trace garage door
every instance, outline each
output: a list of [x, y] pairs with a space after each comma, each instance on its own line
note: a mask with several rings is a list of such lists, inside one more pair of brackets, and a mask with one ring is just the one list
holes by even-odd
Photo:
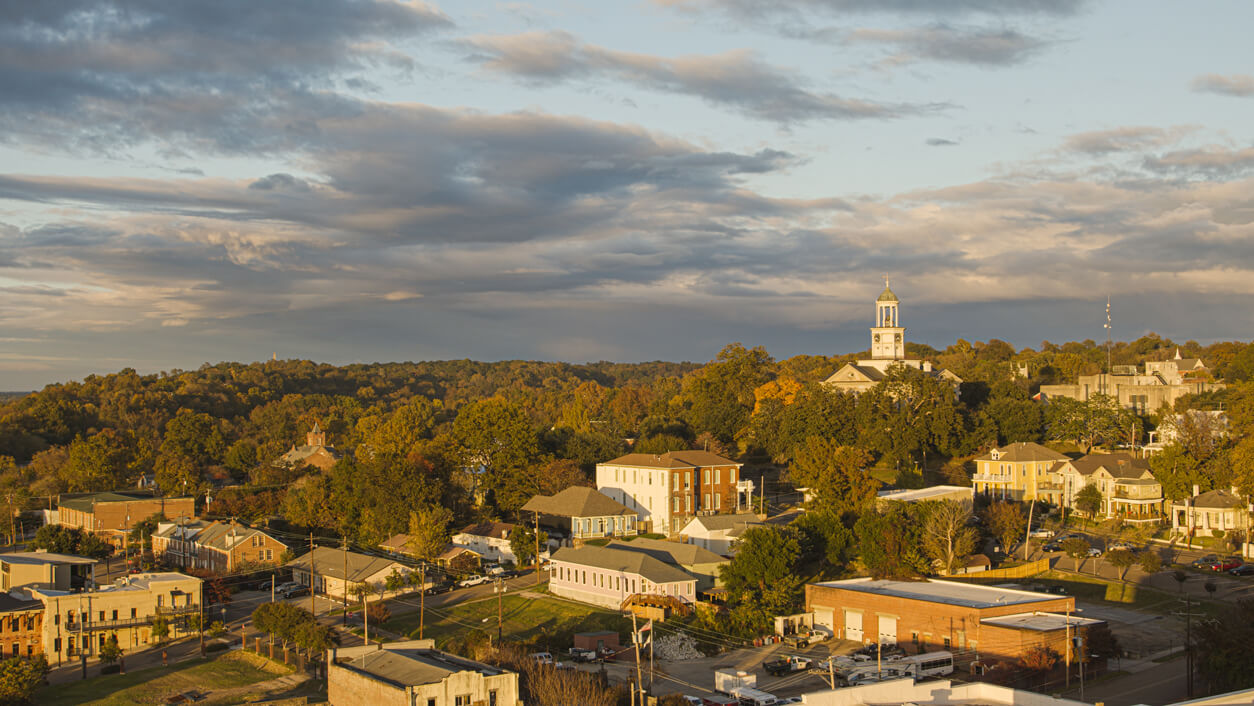
[[834, 619], [834, 609], [814, 606], [814, 621], [815, 625], [824, 627], [831, 631], [831, 635], [835, 635], [836, 627]]
[[878, 615], [878, 628], [879, 632], [878, 641], [883, 644], [897, 644], [897, 618], [893, 616]]
[[844, 639], [860, 642], [863, 640], [862, 612], [844, 611]]

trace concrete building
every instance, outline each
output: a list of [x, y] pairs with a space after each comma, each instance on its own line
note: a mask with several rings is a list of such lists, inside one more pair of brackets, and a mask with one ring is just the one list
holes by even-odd
[[0, 593], [0, 660], [15, 657], [29, 657], [43, 653], [42, 633], [44, 610], [43, 602], [25, 597], [25, 592], [15, 591], [11, 593]]
[[96, 532], [115, 546], [122, 546], [128, 533], [137, 524], [157, 514], [161, 514], [168, 518], [191, 518], [195, 516], [194, 497], [155, 497], [148, 491], [109, 491], [107, 492], [64, 494], [58, 495], [58, 507], [57, 522], [62, 525]]
[[37, 588], [70, 591], [78, 591], [93, 587], [93, 571], [96, 561], [90, 558], [39, 551], [0, 554], [0, 592], [6, 592], [19, 588]]
[[152, 549], [154, 556], [172, 566], [198, 568], [220, 573], [233, 572], [248, 567], [276, 566], [287, 549], [287, 545], [263, 531], [233, 522], [194, 520], [182, 523], [168, 522], [160, 523], [152, 536]]
[[296, 469], [303, 467], [310, 466], [324, 471], [329, 469], [341, 458], [341, 454], [333, 447], [326, 445], [325, 433], [316, 422], [311, 431], [307, 433], [306, 444], [301, 446], [293, 445], [289, 451], [274, 461], [272, 465], [276, 467]]
[[975, 491], [973, 487], [946, 485], [940, 485], [917, 489], [883, 490], [877, 493], [877, 504], [881, 505], [888, 502], [900, 502], [911, 503], [933, 501], [951, 501], [973, 503]]
[[1194, 494], [1191, 498], [1171, 503], [1169, 512], [1171, 519], [1173, 532], [1177, 534], [1203, 537], [1214, 536], [1217, 529], [1226, 535], [1234, 531], [1249, 530], [1251, 523], [1250, 517], [1251, 507], [1241, 496], [1232, 490], [1218, 489], [1200, 493], [1194, 485]]
[[49, 589], [28, 589], [32, 597], [43, 602], [42, 643], [50, 663], [55, 666], [80, 655], [98, 656], [100, 648], [112, 637], [116, 637], [121, 648], [129, 653], [146, 648], [156, 642], [153, 625], [159, 618], [168, 625], [170, 639], [194, 633], [194, 620], [202, 611], [202, 580], [179, 573], [144, 573], [120, 578], [113, 584], [94, 590], [75, 593]]
[[740, 464], [712, 453], [698, 451], [673, 451], [658, 455], [633, 453], [597, 465], [596, 476], [597, 487], [603, 494], [635, 511], [641, 531], [654, 532], [669, 536], [678, 535], [691, 518], [697, 515], [739, 511], [740, 497], [738, 489]]
[[328, 702], [334, 706], [520, 706], [518, 674], [433, 649], [433, 640], [412, 640], [378, 645], [332, 649], [328, 658]]
[[747, 513], [697, 516], [691, 519], [680, 531], [680, 536], [683, 541], [722, 556], [734, 556], [736, 543], [748, 528], [763, 525], [758, 515]]
[[312, 591], [335, 600], [355, 601], [354, 586], [367, 586], [376, 597], [388, 577], [394, 572], [407, 577], [413, 570], [408, 566], [386, 558], [365, 555], [330, 547], [316, 547], [315, 549], [289, 562], [285, 566], [292, 570], [293, 581], [303, 586], [310, 586]]
[[975, 459], [976, 471], [972, 479], [974, 491], [987, 494], [995, 498], [1019, 500], [1040, 500], [1058, 504], [1062, 497], [1062, 487], [1051, 472], [1056, 463], [1069, 461], [1071, 457], [1033, 442], [1015, 442], [1002, 447], [996, 447]]
[[565, 546], [578, 546], [585, 540], [612, 537], [633, 536], [637, 534], [636, 511], [593, 488], [578, 486], [572, 486], [552, 496], [538, 495], [532, 497], [520, 510], [533, 513], [538, 517], [538, 523], [549, 531], [550, 538], [561, 538]]
[[1143, 414], [1155, 412], [1164, 406], [1170, 407], [1178, 399], [1189, 394], [1197, 394], [1223, 389], [1225, 385], [1211, 381], [1209, 371], [1201, 359], [1183, 359], [1177, 349], [1176, 357], [1167, 361], [1146, 361], [1144, 373], [1138, 373], [1136, 366], [1113, 366], [1110, 373], [1078, 376], [1077, 384], [1041, 385], [1040, 398], [1047, 401], [1053, 397], [1066, 397], [1084, 402], [1095, 394], [1104, 394], [1116, 398], [1121, 406]]
[[876, 300], [875, 324], [871, 329], [871, 358], [858, 360], [856, 364], [845, 364], [822, 383], [832, 389], [857, 394], [872, 389], [882, 381], [892, 366], [901, 366], [920, 371], [927, 375], [946, 381], [953, 386], [956, 392], [962, 380], [950, 371], [934, 368], [929, 361], [906, 358], [904, 328], [900, 324], [899, 313], [900, 299], [891, 291], [886, 278], [885, 289]]
[[[939, 649], [974, 653], [982, 659], [1017, 659], [1029, 649], [1045, 641], [1052, 645], [1053, 635], [1067, 633], [1068, 614], [1075, 612], [1074, 598], [1014, 589], [937, 580], [903, 581], [861, 578], [810, 584], [805, 587], [806, 611], [814, 613], [814, 624], [831, 630], [837, 637], [858, 642], [878, 642], [904, 645], [916, 653]], [[1069, 631], [1086, 630], [1093, 625], [1071, 616]]]
[[675, 599], [684, 604], [691, 604], [696, 600], [697, 579], [677, 566], [661, 560], [649, 553], [615, 548], [586, 545], [578, 548], [563, 548], [554, 553], [550, 575], [549, 590], [556, 595], [574, 600], [617, 610], [622, 608], [625, 602], [636, 596], [651, 596]]
[[1083, 702], [981, 682], [960, 683], [947, 680], [931, 680], [916, 682], [911, 678], [890, 681], [804, 694], [802, 703], [806, 706], [876, 706], [892, 704], [915, 704], [919, 706], [1090, 706], [1089, 702]]

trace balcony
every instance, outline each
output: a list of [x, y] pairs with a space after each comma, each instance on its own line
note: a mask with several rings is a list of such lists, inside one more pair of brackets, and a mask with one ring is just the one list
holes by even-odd
[[974, 483], [1009, 484], [1013, 483], [1013, 476], [1008, 474], [976, 473], [972, 479]]
[[70, 633], [81, 631], [108, 631], [133, 627], [140, 627], [150, 625], [156, 617], [160, 616], [173, 623], [198, 615], [200, 611], [200, 606], [192, 606], [183, 608], [159, 608], [156, 613], [143, 616], [101, 620], [88, 620], [81, 623], [77, 621], [66, 621], [65, 630]]

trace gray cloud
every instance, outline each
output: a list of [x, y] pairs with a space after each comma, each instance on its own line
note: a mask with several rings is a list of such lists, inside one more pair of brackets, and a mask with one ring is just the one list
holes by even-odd
[[1161, 128], [1142, 126], [1128, 126], [1117, 128], [1079, 133], [1067, 137], [1063, 144], [1063, 149], [1098, 156], [1121, 152], [1138, 151], [1150, 147], [1159, 146], [1178, 139], [1184, 131], [1180, 129], [1167, 130]]
[[932, 137], [924, 141], [926, 145], [935, 147], [956, 146], [960, 143], [955, 141], [943, 138]]
[[255, 2], [241, 0], [207, 3], [148, 0], [69, 1], [52, 3], [7, 3], [0, 7], [0, 140], [37, 143], [113, 154], [153, 138], [182, 142], [191, 149], [271, 151], [303, 140], [302, 124], [281, 117], [287, 104], [334, 103], [316, 92], [335, 76], [383, 66], [402, 71], [412, 68], [412, 60], [390, 49], [388, 41], [452, 25], [441, 12], [424, 4], [374, 0], [346, 4], [335, 0]]
[[895, 63], [924, 59], [928, 60], [989, 66], [1003, 66], [1022, 63], [1048, 46], [1049, 42], [1022, 34], [1012, 29], [956, 27], [944, 24], [937, 24], [928, 27], [904, 30], [859, 29], [849, 33], [848, 40], [857, 42], [886, 44], [894, 47], [898, 53], [892, 58]]
[[728, 107], [754, 118], [788, 124], [819, 120], [884, 119], [933, 110], [943, 107], [885, 103], [810, 90], [799, 75], [765, 63], [751, 51], [736, 51], [715, 55], [696, 55], [670, 58], [616, 51], [581, 43], [568, 33], [555, 31], [503, 36], [479, 36], [464, 41], [474, 51], [467, 58], [492, 71], [540, 83], [576, 79], [595, 81], [611, 78], [649, 89], [698, 97], [714, 105]]
[[1044, 15], [1065, 16], [1074, 15], [1090, 3], [1086, 0], [654, 0], [655, 4], [689, 10], [717, 9], [751, 17], [808, 11], [836, 14], [853, 13], [887, 13], [913, 15], [931, 15], [943, 17], [966, 14], [1011, 15]]
[[1242, 74], [1227, 75], [1207, 74], [1195, 78], [1191, 83], [1191, 88], [1195, 91], [1213, 93], [1238, 97], [1249, 97], [1254, 96], [1254, 76]]
[[1144, 168], [1157, 173], [1218, 180], [1227, 180], [1245, 177], [1254, 172], [1254, 147], [1239, 149], [1227, 149], [1219, 147], [1211, 147], [1203, 149], [1180, 150], [1166, 153], [1157, 157], [1147, 157], [1143, 163]]

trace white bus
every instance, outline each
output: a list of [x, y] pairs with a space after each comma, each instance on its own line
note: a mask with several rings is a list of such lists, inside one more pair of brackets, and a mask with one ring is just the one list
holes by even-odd
[[[917, 679], [950, 675], [954, 670], [952, 653], [948, 651], [936, 651], [908, 657], [900, 661], [911, 664], [914, 668], [906, 671]], [[899, 661], [894, 667], [901, 665]]]
[[778, 703], [776, 697], [768, 693], [746, 686], [735, 687], [730, 690], [730, 695], [738, 700], [741, 706], [773, 706]]

